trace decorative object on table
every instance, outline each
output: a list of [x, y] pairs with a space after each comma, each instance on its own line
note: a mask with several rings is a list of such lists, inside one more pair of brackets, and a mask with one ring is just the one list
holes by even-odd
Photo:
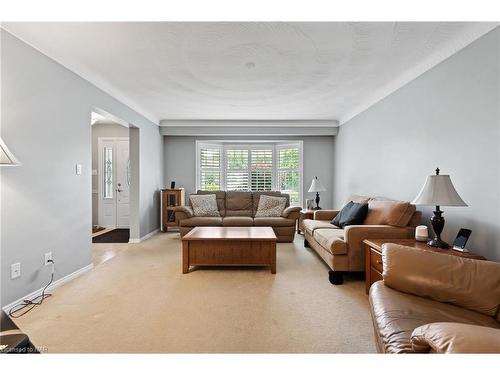
[[443, 211], [440, 210], [440, 206], [449, 206], [466, 207], [467, 205], [458, 194], [452, 183], [449, 175], [440, 175], [440, 171], [438, 167], [436, 170], [436, 175], [428, 176], [424, 185], [412, 204], [420, 205], [435, 206], [435, 210], [431, 219], [431, 223], [435, 234], [435, 237], [428, 242], [429, 246], [443, 248], [447, 248], [450, 246], [441, 239], [441, 234], [444, 227], [445, 221], [442, 215]]
[[415, 232], [415, 239], [420, 242], [424, 242], [428, 241], [428, 230], [427, 226], [423, 225], [419, 225], [421, 226], [417, 226]]
[[468, 252], [468, 250], [464, 248], [472, 232], [471, 230], [465, 228], [461, 228], [458, 233], [453, 243], [453, 250], [464, 252]]
[[355, 203], [351, 201], [347, 203], [330, 223], [338, 227], [343, 228], [350, 225], [362, 225], [368, 213], [368, 203]]
[[179, 188], [175, 189], [161, 189], [161, 225], [160, 227], [162, 231], [166, 231], [170, 227], [177, 227], [178, 225], [177, 219], [175, 214], [174, 207], [183, 206], [185, 203], [185, 193], [184, 188]]
[[21, 165], [21, 164], [8, 148], [6, 144], [3, 141], [1, 137], [0, 138], [0, 166], [17, 166]]
[[315, 176], [312, 181], [309, 189], [308, 192], [315, 192], [316, 194], [315, 203], [316, 201], [316, 207], [312, 208], [315, 210], [321, 209], [321, 207], [319, 207], [320, 197], [319, 192], [323, 192], [327, 191], [325, 187], [320, 183], [318, 178], [319, 177]]
[[175, 189], [175, 181], [171, 181], [170, 188], [171, 189]]
[[314, 199], [306, 199], [306, 209], [309, 210], [313, 210], [314, 206]]

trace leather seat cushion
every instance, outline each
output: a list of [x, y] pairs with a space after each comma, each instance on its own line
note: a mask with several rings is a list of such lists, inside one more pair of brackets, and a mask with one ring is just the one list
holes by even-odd
[[313, 234], [316, 229], [322, 228], [337, 229], [341, 229], [330, 223], [330, 221], [324, 220], [320, 220], [304, 219], [302, 223], [304, 229], [309, 235], [313, 235]]
[[241, 226], [245, 227], [254, 225], [254, 220], [252, 217], [242, 216], [228, 216], [223, 218], [222, 223], [223, 226], [228, 226], [226, 227], [235, 226]]
[[180, 221], [180, 225], [184, 227], [206, 226], [221, 226], [222, 224], [222, 218], [220, 217], [193, 217], [185, 219], [184, 219]]
[[254, 218], [254, 225], [257, 226], [261, 226], [282, 227], [291, 227], [289, 226], [295, 227], [296, 223], [296, 221], [292, 219], [288, 219], [283, 217], [258, 217]]
[[414, 329], [423, 325], [436, 322], [453, 322], [478, 325], [495, 328], [500, 328], [500, 324], [493, 318], [483, 314], [446, 303], [439, 302], [425, 298], [399, 292], [384, 285], [383, 281], [378, 281], [371, 286], [369, 296], [372, 317], [379, 343], [385, 353], [408, 353], [413, 352], [410, 338]]
[[347, 254], [347, 245], [344, 240], [344, 229], [320, 229], [314, 230], [313, 237], [321, 246], [334, 255], [338, 255]]

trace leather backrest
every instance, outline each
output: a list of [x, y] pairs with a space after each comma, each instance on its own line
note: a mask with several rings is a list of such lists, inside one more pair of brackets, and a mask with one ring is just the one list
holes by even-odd
[[226, 191], [226, 201], [225, 205], [226, 211], [226, 216], [240, 216], [253, 217], [253, 201], [252, 192], [242, 191]]
[[290, 203], [289, 202], [289, 194], [285, 194], [278, 191], [261, 191], [257, 192], [252, 192], [253, 200], [253, 211], [252, 216], [254, 216], [257, 211], [260, 198], [260, 195], [264, 195], [282, 197], [286, 197], [286, 206], [284, 207], [289, 207]]
[[353, 194], [349, 196], [346, 202], [347, 203], [351, 201], [355, 203], [368, 203], [368, 201], [372, 198], [370, 197], [361, 195]]
[[470, 259], [388, 243], [383, 245], [382, 250], [383, 272], [384, 284], [399, 291], [438, 301], [452, 304], [496, 318], [500, 307], [500, 263], [481, 260]]
[[225, 210], [226, 192], [224, 191], [210, 191], [198, 190], [197, 193], [198, 195], [207, 194], [214, 194], [216, 195], [216, 199], [219, 212], [221, 216], [222, 217], [226, 216]]
[[368, 225], [388, 225], [402, 227], [407, 226], [416, 210], [416, 206], [404, 201], [391, 200], [387, 198], [380, 198], [371, 198], [368, 202], [369, 210], [368, 208], [368, 213], [363, 224]]

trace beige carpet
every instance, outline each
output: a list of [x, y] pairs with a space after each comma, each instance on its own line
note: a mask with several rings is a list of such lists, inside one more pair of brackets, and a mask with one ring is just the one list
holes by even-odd
[[354, 353], [375, 351], [367, 300], [363, 279], [351, 277], [341, 286], [332, 286], [328, 280], [328, 269], [316, 255], [302, 246], [303, 236], [297, 235], [294, 244], [278, 244], [277, 274], [272, 275], [267, 268], [238, 268], [200, 269], [185, 275], [181, 273], [181, 245], [177, 233], [157, 234], [142, 244], [100, 244], [99, 251], [105, 251], [103, 246], [116, 247], [115, 256], [100, 264], [86, 274], [54, 291], [53, 296], [16, 322], [30, 337], [36, 345], [45, 347], [49, 353], [69, 352], [76, 353], [100, 353], [123, 352], [150, 353], [295, 353], [299, 352], [320, 353]]

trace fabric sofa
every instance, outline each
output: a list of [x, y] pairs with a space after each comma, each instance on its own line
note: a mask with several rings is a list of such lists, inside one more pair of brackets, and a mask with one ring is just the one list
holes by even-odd
[[500, 353], [500, 263], [458, 257], [392, 244], [385, 244], [382, 249], [383, 281], [378, 281], [371, 286], [369, 293], [369, 299], [376, 343], [379, 353]]
[[330, 223], [339, 211], [335, 210], [321, 210], [314, 212], [314, 219], [307, 219], [303, 221], [304, 233], [305, 238], [304, 245], [315, 250], [331, 269], [329, 275], [330, 281], [334, 284], [342, 284], [344, 272], [358, 272], [363, 271], [365, 266], [363, 240], [368, 239], [412, 238], [415, 232], [415, 227], [421, 223], [421, 212], [417, 211], [414, 205], [408, 202], [392, 200], [387, 198], [352, 195], [346, 202], [352, 201], [356, 203], [368, 203], [368, 213], [362, 225], [351, 225], [342, 229]]
[[[174, 209], [179, 226], [181, 236], [183, 236], [196, 226], [266, 226], [272, 227], [278, 239], [278, 242], [292, 242], [296, 231], [296, 223], [300, 214], [301, 207], [290, 207], [289, 202], [289, 195], [274, 191], [257, 192], [235, 191], [204, 191], [200, 190], [195, 194], [215, 194], [220, 217], [201, 217], [195, 216], [191, 206], [181, 206]], [[255, 217], [259, 203], [259, 199], [261, 195], [276, 196], [286, 197], [287, 201], [285, 209], [280, 217]]]

